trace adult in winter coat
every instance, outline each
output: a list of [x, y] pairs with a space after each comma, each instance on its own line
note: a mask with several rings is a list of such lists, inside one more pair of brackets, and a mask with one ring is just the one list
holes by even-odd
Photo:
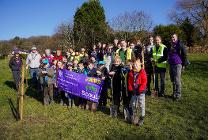
[[13, 76], [16, 90], [20, 89], [19, 88], [19, 86], [21, 78], [21, 72], [22, 60], [19, 54], [19, 51], [17, 50], [14, 51], [14, 56], [10, 59], [9, 64], [9, 66], [12, 71]]
[[187, 59], [187, 55], [186, 50], [183, 44], [181, 43], [176, 34], [173, 34], [172, 37], [172, 45], [169, 49], [168, 47], [168, 62], [170, 65], [170, 75], [171, 81], [173, 85], [173, 98], [177, 100], [181, 98], [181, 72], [182, 68], [183, 68], [189, 64], [188, 60]]

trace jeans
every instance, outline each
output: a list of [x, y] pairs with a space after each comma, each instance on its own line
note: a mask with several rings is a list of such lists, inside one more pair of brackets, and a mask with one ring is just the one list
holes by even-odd
[[140, 117], [144, 117], [145, 115], [145, 93], [143, 93], [139, 95], [134, 95], [131, 97], [130, 106], [130, 115], [138, 118]]
[[[159, 94], [160, 95], [164, 94], [165, 88], [165, 69], [163, 69], [157, 68], [155, 71], [155, 87], [157, 92], [158, 90]], [[159, 86], [159, 75], [160, 77], [160, 89]]]
[[178, 64], [174, 65], [170, 65], [170, 78], [173, 85], [173, 95], [175, 96], [179, 96], [180, 98], [181, 94], [181, 74], [182, 66], [181, 64]]
[[147, 77], [147, 89], [148, 95], [151, 91], [151, 86], [152, 72], [153, 74], [152, 68], [149, 68], [145, 69]]
[[18, 91], [20, 85], [21, 75], [21, 71], [12, 71], [14, 81], [15, 85], [15, 87]]
[[44, 85], [43, 91], [44, 89], [44, 100], [43, 101], [44, 105], [47, 105], [53, 102], [53, 84], [48, 84], [50, 85]]
[[32, 84], [37, 84], [38, 80], [38, 78], [39, 68], [30, 68], [29, 71], [30, 75], [32, 78]]

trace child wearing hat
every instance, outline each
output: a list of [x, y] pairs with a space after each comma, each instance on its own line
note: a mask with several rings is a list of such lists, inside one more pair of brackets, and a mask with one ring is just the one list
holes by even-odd
[[54, 80], [55, 72], [53, 68], [51, 66], [50, 68], [49, 60], [47, 59], [43, 59], [42, 62], [42, 67], [40, 68], [40, 72], [39, 74], [40, 78], [41, 88], [43, 92], [43, 104], [46, 105], [51, 104], [53, 101], [53, 96]]
[[16, 90], [20, 89], [19, 88], [21, 76], [21, 72], [22, 60], [19, 54], [19, 51], [17, 50], [14, 51], [14, 56], [10, 59], [9, 64], [9, 66], [12, 71], [13, 76], [14, 80], [14, 82]]
[[[91, 60], [88, 64], [88, 72], [87, 76], [92, 77], [97, 77], [96, 68], [95, 69], [94, 64]], [[86, 109], [89, 110], [93, 111], [91, 112], [96, 112], [97, 108], [97, 104], [98, 103], [94, 102], [88, 100], [86, 105]]]
[[107, 102], [107, 91], [109, 83], [108, 71], [106, 67], [105, 66], [105, 62], [103, 61], [99, 61], [98, 65], [97, 72], [98, 77], [102, 79], [104, 81], [103, 84], [102, 89], [100, 95], [99, 103], [99, 107], [100, 107], [102, 111], [106, 108]]

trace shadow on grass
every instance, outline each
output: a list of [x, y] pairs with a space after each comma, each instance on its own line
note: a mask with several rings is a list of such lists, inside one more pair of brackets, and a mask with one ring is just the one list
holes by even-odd
[[39, 87], [37, 86], [32, 85], [32, 80], [30, 79], [28, 79], [28, 87], [26, 88], [25, 95], [33, 98], [42, 103], [43, 103], [43, 94], [41, 92]]
[[173, 95], [164, 95], [164, 98], [169, 99], [174, 101]]
[[5, 81], [4, 84], [13, 89], [16, 89], [16, 87], [13, 81]]
[[19, 116], [18, 109], [17, 111], [18, 106], [17, 104], [17, 107], [15, 107], [11, 98], [9, 98], [8, 101], [10, 108], [15, 119], [18, 121], [20, 117]]
[[[33, 86], [32, 84], [32, 80], [30, 79], [28, 79], [28, 83], [28, 87], [26, 87], [27, 85], [25, 84], [26, 90], [25, 93], [26, 96], [29, 96], [33, 98], [42, 103], [43, 98], [42, 95], [42, 94], [37, 86]], [[13, 81], [5, 81], [4, 84], [6, 85], [10, 88], [15, 89], [15, 85]]]

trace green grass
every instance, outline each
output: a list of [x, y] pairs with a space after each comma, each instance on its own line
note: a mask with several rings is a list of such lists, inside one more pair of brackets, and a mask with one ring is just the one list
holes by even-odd
[[[181, 140], [190, 139], [208, 139], [208, 81], [208, 55], [189, 55], [191, 64], [183, 74], [182, 79], [183, 86], [182, 91], [182, 100], [176, 102], [169, 98], [158, 98], [146, 97], [146, 116], [144, 125], [141, 128], [125, 123], [121, 117], [114, 119], [107, 114], [100, 112], [93, 113], [88, 111], [77, 108], [68, 108], [55, 104], [44, 107], [40, 101], [41, 99], [41, 94], [37, 93], [36, 89], [27, 89], [24, 104], [24, 118], [22, 122], [16, 121], [9, 104], [8, 100], [10, 97], [16, 107], [16, 92], [11, 87], [12, 76], [10, 71], [8, 68], [8, 60], [0, 60], [1, 67], [0, 68], [0, 139], [65, 139], [142, 139], [183, 139]], [[171, 96], [171, 91], [172, 87], [170, 81], [168, 73], [167, 76], [167, 94]], [[33, 98], [39, 96], [38, 99]]]

